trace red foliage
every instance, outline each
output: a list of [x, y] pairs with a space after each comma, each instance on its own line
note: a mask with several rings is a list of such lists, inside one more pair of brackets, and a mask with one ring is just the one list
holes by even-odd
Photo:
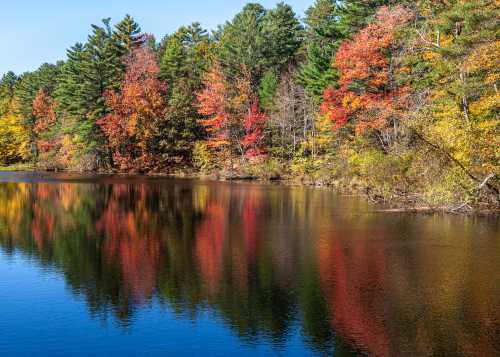
[[264, 136], [264, 130], [267, 119], [268, 118], [266, 114], [260, 111], [259, 106], [257, 100], [251, 104], [247, 114], [244, 119], [244, 123], [245, 135], [242, 140], [242, 144], [245, 149], [246, 156], [250, 157], [254, 157], [263, 155], [262, 147]]
[[349, 233], [321, 240], [318, 249], [320, 283], [330, 311], [332, 328], [345, 339], [352, 341], [371, 356], [385, 356], [390, 355], [388, 334], [384, 316], [384, 308], [386, 284], [384, 278], [386, 274], [385, 252], [379, 247], [373, 247], [369, 244], [360, 242], [354, 247], [347, 249], [341, 237], [349, 237]]
[[228, 99], [227, 81], [219, 64], [216, 63], [206, 75], [203, 81], [203, 90], [196, 94], [199, 104], [198, 112], [208, 118], [201, 121], [210, 135], [208, 142], [211, 147], [218, 147], [227, 144], [229, 139], [229, 126], [231, 119], [229, 112], [226, 107]]
[[404, 88], [397, 88], [390, 77], [392, 69], [386, 54], [395, 43], [395, 31], [409, 21], [414, 16], [411, 12], [403, 7], [397, 5], [393, 10], [383, 6], [377, 13], [376, 21], [360, 31], [352, 40], [342, 44], [337, 52], [335, 63], [340, 72], [339, 89], [330, 88], [325, 91], [322, 107], [322, 113], [329, 115], [336, 129], [343, 126], [351, 119], [355, 121], [356, 131], [361, 132], [369, 128], [379, 129], [385, 126], [392, 115], [398, 103], [398, 97], [404, 92]]
[[137, 170], [141, 171], [153, 169], [159, 165], [159, 159], [150, 152], [148, 145], [153, 137], [157, 126], [160, 121], [164, 120], [166, 108], [164, 97], [167, 88], [165, 83], [158, 79], [159, 69], [155, 55], [152, 49], [146, 46], [135, 49], [126, 60], [126, 74], [119, 93], [109, 92], [105, 94], [107, 104], [113, 111], [98, 121], [108, 140], [108, 145], [113, 152], [113, 160], [121, 170], [133, 171]]
[[206, 215], [203, 222], [198, 229], [196, 233], [196, 242], [195, 251], [198, 264], [199, 264], [201, 275], [207, 286], [208, 290], [212, 293], [217, 293], [222, 276], [224, 242], [227, 238], [228, 222], [227, 218], [228, 208], [215, 201], [210, 203], [206, 209]]
[[40, 184], [35, 187], [34, 195], [36, 198], [33, 203], [33, 215], [31, 223], [31, 232], [38, 248], [43, 249], [48, 243], [53, 241], [55, 238], [56, 223], [57, 223], [55, 214], [50, 210], [46, 209], [45, 204], [60, 200], [59, 193], [56, 186], [45, 184]]
[[[36, 118], [33, 130], [35, 134], [39, 135], [50, 129], [50, 127], [56, 123], [57, 117], [55, 110], [57, 103], [41, 88], [37, 93], [33, 101], [33, 113]], [[39, 152], [47, 152], [53, 149], [57, 143], [57, 139], [45, 140], [38, 139], [36, 142]]]
[[143, 304], [153, 296], [157, 282], [157, 274], [160, 264], [160, 256], [161, 248], [157, 232], [149, 227], [145, 227], [140, 223], [148, 220], [148, 212], [142, 208], [146, 199], [144, 187], [137, 189], [136, 206], [122, 205], [130, 195], [130, 185], [113, 185], [113, 191], [106, 208], [96, 225], [98, 231], [104, 234], [106, 238], [104, 253], [108, 264], [115, 262], [119, 264], [123, 280], [125, 297], [132, 299], [134, 303]]

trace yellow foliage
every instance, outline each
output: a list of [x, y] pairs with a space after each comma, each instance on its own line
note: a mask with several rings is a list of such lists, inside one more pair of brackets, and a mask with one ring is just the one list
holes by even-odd
[[5, 116], [0, 117], [0, 162], [4, 164], [8, 164], [25, 159], [29, 156], [29, 149], [30, 149], [28, 132], [26, 127], [22, 122], [20, 117], [8, 112]]
[[325, 115], [318, 115], [315, 122], [315, 127], [316, 131], [315, 138], [315, 145], [319, 150], [324, 151], [328, 149], [332, 142], [332, 138], [333, 134], [332, 129], [332, 125], [331, 121], [329, 117]]
[[500, 49], [500, 40], [498, 40], [493, 42], [482, 45], [474, 49], [465, 61], [463, 66], [465, 71], [473, 74], [482, 72], [485, 73], [485, 83], [489, 84], [493, 84], [500, 79], [500, 61], [499, 57]]
[[479, 120], [483, 120], [489, 118], [494, 118], [497, 114], [500, 104], [500, 93], [492, 92], [494, 93], [484, 95], [476, 101], [470, 104], [469, 109], [471, 114]]

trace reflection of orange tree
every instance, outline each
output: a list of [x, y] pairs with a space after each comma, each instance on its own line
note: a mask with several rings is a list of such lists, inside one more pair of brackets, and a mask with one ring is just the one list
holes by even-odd
[[[153, 296], [157, 282], [157, 275], [160, 263], [160, 241], [155, 228], [142, 223], [147, 222], [149, 214], [144, 206], [146, 192], [143, 186], [138, 190], [133, 190], [131, 186], [115, 184], [113, 188], [107, 206], [96, 225], [98, 231], [105, 234], [104, 254], [109, 265], [118, 262], [121, 268], [125, 298], [129, 295], [137, 303], [141, 303]], [[134, 199], [134, 205], [130, 205], [130, 197], [136, 195]]]
[[35, 196], [37, 199], [33, 201], [33, 215], [31, 229], [33, 237], [39, 249], [43, 249], [45, 244], [55, 238], [56, 218], [53, 211], [49, 210], [46, 203], [51, 202], [59, 202], [58, 191], [53, 185], [41, 184], [36, 186], [35, 191]]
[[388, 338], [384, 321], [384, 313], [385, 265], [383, 248], [374, 248], [363, 242], [357, 242], [351, 245], [347, 245], [337, 236], [321, 240], [318, 246], [319, 250], [318, 254], [321, 282], [323, 290], [330, 307], [331, 319], [335, 331], [343, 337], [353, 342], [363, 350], [373, 356], [388, 356]]
[[269, 338], [278, 343], [286, 338], [297, 304], [294, 296], [293, 281], [289, 281], [287, 277], [276, 273], [281, 268], [275, 266], [274, 247], [269, 240], [267, 245], [262, 238], [267, 234], [266, 229], [268, 206], [269, 201], [262, 188], [249, 186], [229, 185], [212, 190], [206, 202], [202, 222], [196, 231], [195, 255], [201, 278], [205, 287], [203, 293], [208, 304], [245, 339], [252, 339], [257, 336]]
[[[259, 231], [261, 209], [263, 204], [262, 190], [249, 188], [243, 195], [235, 192], [236, 197], [232, 201], [232, 196], [226, 191], [212, 198], [205, 208], [203, 220], [196, 232], [196, 253], [201, 275], [211, 294], [217, 292], [223, 273], [224, 259], [226, 255], [230, 261], [232, 279], [242, 289], [246, 289], [250, 265], [255, 265], [256, 253], [261, 235]], [[239, 201], [243, 201], [242, 208], [235, 210]]]
[[220, 203], [212, 202], [207, 206], [204, 220], [197, 231], [196, 244], [196, 254], [200, 268], [200, 272], [211, 293], [215, 292], [218, 288], [222, 273], [223, 245], [227, 235], [227, 228], [228, 220], [227, 218], [228, 210], [221, 207]]

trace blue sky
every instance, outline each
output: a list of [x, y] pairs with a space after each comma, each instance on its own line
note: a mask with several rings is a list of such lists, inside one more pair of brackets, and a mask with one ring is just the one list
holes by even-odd
[[[90, 24], [100, 22], [102, 18], [111, 17], [114, 23], [128, 13], [138, 21], [144, 31], [154, 34], [158, 39], [182, 25], [198, 21], [206, 28], [213, 29], [218, 25], [232, 18], [248, 1], [241, 0], [51, 0], [4, 0], [1, 5], [0, 18], [0, 27], [2, 31], [0, 38], [0, 75], [10, 70], [19, 74], [27, 70], [33, 70], [46, 61], [51, 63], [64, 58], [66, 49], [77, 42], [84, 42], [90, 30]], [[286, 0], [302, 18], [305, 10], [314, 0]], [[261, 0], [260, 3], [266, 7], [273, 7], [279, 1], [273, 0]]]

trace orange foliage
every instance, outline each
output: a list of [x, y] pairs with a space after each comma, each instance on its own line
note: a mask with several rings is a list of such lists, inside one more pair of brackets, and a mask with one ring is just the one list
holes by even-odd
[[245, 149], [245, 154], [249, 157], [263, 156], [263, 148], [262, 150], [264, 135], [264, 129], [268, 118], [266, 114], [260, 111], [258, 103], [256, 101], [252, 103], [244, 120], [245, 135], [242, 140], [242, 144]]
[[204, 89], [197, 94], [197, 98], [199, 103], [199, 113], [209, 118], [200, 121], [210, 135], [208, 142], [209, 146], [214, 147], [219, 147], [228, 143], [229, 137], [229, 125], [231, 121], [231, 116], [226, 106], [229, 99], [228, 90], [228, 86], [226, 78], [222, 71], [220, 64], [216, 63], [206, 75], [203, 81]]
[[[56, 123], [57, 118], [55, 110], [57, 103], [41, 88], [37, 93], [33, 102], [33, 113], [36, 118], [35, 124], [33, 130], [35, 134], [40, 135], [50, 129], [50, 127]], [[53, 149], [57, 143], [57, 139], [51, 138], [53, 139], [45, 140], [39, 139], [36, 143], [40, 152], [47, 152]]]
[[[137, 303], [143, 303], [153, 296], [157, 282], [157, 273], [159, 269], [161, 245], [156, 235], [149, 231], [144, 232], [140, 228], [142, 219], [141, 214], [147, 214], [139, 207], [134, 208], [127, 205], [119, 205], [130, 194], [129, 190], [130, 186], [115, 184], [113, 188], [113, 192], [106, 209], [97, 223], [97, 230], [106, 234], [105, 255], [109, 263], [116, 261], [120, 263], [125, 294], [133, 299]], [[138, 203], [145, 200], [145, 193], [144, 189], [139, 192]]]
[[388, 122], [399, 104], [401, 98], [406, 89], [396, 87], [392, 80], [392, 69], [386, 53], [394, 45], [396, 30], [409, 21], [413, 16], [412, 12], [400, 6], [390, 9], [382, 6], [377, 13], [376, 21], [360, 31], [352, 40], [344, 43], [340, 46], [335, 59], [335, 64], [340, 72], [339, 89], [328, 88], [325, 92], [322, 107], [322, 112], [330, 117], [336, 129], [342, 127], [350, 120], [355, 120], [355, 127], [357, 132], [362, 132], [369, 128], [378, 129], [383, 128]]
[[126, 59], [126, 71], [125, 78], [122, 84], [120, 93], [106, 92], [106, 103], [113, 111], [98, 121], [108, 140], [108, 146], [112, 151], [115, 164], [122, 170], [132, 171], [137, 170], [142, 171], [157, 168], [160, 164], [159, 159], [152, 151], [150, 147], [154, 137], [156, 128], [165, 117], [166, 105], [165, 99], [166, 85], [157, 78], [160, 70], [153, 50], [148, 47], [141, 47], [134, 50], [132, 54]]
[[320, 278], [322, 288], [330, 308], [332, 328], [343, 337], [354, 342], [356, 346], [361, 346], [370, 356], [389, 356], [389, 339], [388, 332], [384, 323], [384, 306], [385, 298], [384, 294], [385, 258], [383, 249], [374, 249], [366, 244], [360, 243], [347, 247], [341, 242], [337, 241], [338, 237], [331, 237], [331, 240], [322, 240], [318, 247]]

